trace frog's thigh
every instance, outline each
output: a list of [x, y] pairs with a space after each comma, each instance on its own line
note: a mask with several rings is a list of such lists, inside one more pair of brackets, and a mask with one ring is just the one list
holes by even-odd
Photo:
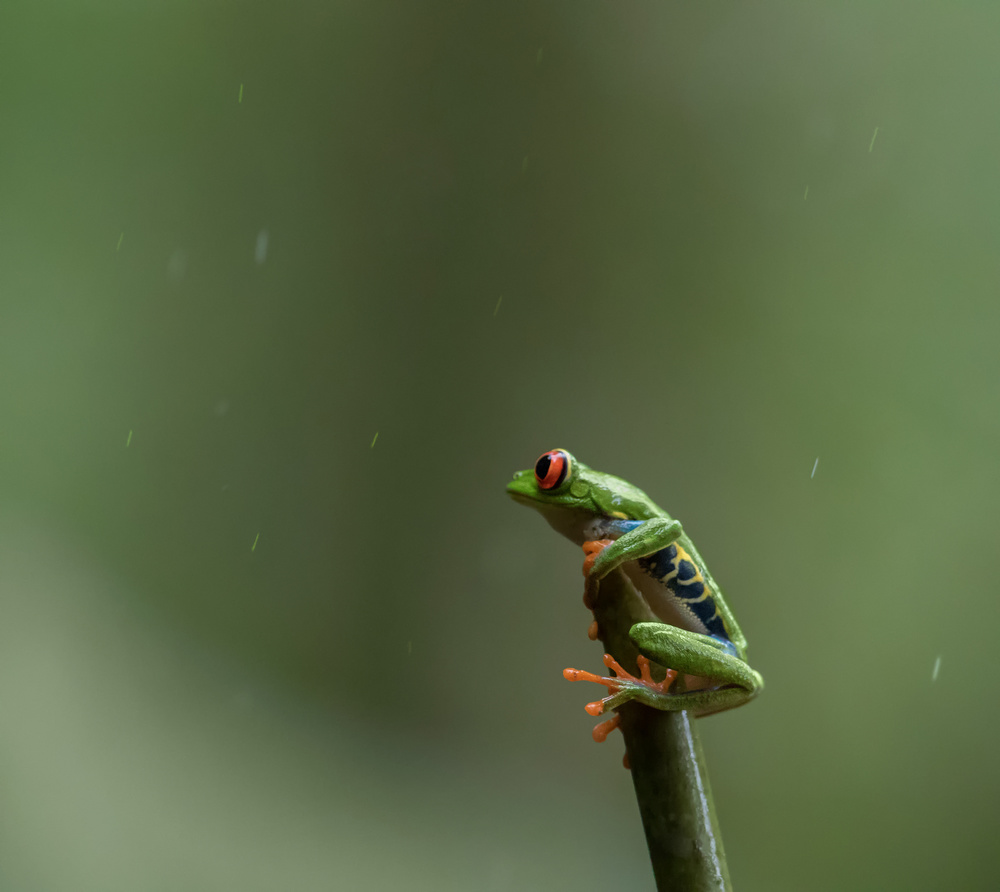
[[674, 669], [683, 674], [710, 679], [716, 683], [735, 684], [747, 690], [754, 690], [758, 685], [757, 675], [744, 661], [728, 653], [721, 642], [708, 636], [660, 623], [637, 623], [630, 631], [630, 637], [642, 654], [666, 668]]

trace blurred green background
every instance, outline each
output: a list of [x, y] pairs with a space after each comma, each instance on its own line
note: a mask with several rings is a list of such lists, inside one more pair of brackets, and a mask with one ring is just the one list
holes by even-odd
[[0, 37], [0, 890], [646, 890], [653, 884], [620, 739], [594, 745], [583, 691], [560, 678], [563, 666], [600, 667], [581, 600], [580, 553], [503, 493], [509, 475], [555, 445], [639, 485], [683, 522], [726, 589], [768, 688], [750, 707], [700, 722], [735, 884], [739, 890], [994, 889], [998, 818], [996, 605], [1000, 331], [998, 4], [587, 2], [104, 3], [3, 4]]

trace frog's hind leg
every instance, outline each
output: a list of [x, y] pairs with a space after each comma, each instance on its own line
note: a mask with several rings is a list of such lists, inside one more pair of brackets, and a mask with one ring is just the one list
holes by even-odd
[[701, 716], [734, 707], [752, 698], [763, 687], [763, 679], [746, 662], [730, 653], [726, 643], [718, 639], [665, 624], [650, 622], [635, 624], [630, 631], [630, 638], [642, 654], [660, 665], [675, 670], [680, 674], [700, 677], [709, 680], [711, 687], [674, 693], [662, 693], [653, 704], [645, 697], [642, 701], [664, 710], [692, 710]]

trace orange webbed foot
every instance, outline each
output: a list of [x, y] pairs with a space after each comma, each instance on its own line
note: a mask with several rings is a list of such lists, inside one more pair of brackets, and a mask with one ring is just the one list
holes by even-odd
[[[614, 708], [632, 697], [636, 688], [645, 689], [658, 694], [666, 694], [679, 673], [669, 668], [663, 681], [656, 682], [651, 678], [650, 661], [640, 654], [636, 659], [640, 672], [640, 677], [634, 676], [626, 670], [609, 654], [604, 654], [603, 663], [615, 673], [614, 677], [603, 677], [587, 671], [568, 668], [563, 671], [564, 678], [571, 681], [588, 681], [605, 686], [609, 692], [608, 696], [587, 704], [584, 709], [591, 715], [597, 716]], [[602, 741], [616, 725], [612, 725], [601, 735]], [[595, 730], [595, 741], [599, 737]], [[597, 728], [603, 728], [604, 723]]]

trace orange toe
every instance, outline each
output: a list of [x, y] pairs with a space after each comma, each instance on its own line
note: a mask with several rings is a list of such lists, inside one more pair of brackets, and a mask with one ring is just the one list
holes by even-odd
[[583, 565], [583, 575], [588, 577], [598, 555], [608, 546], [615, 541], [611, 539], [602, 539], [600, 540], [588, 540], [582, 544], [582, 548], [586, 556]]

